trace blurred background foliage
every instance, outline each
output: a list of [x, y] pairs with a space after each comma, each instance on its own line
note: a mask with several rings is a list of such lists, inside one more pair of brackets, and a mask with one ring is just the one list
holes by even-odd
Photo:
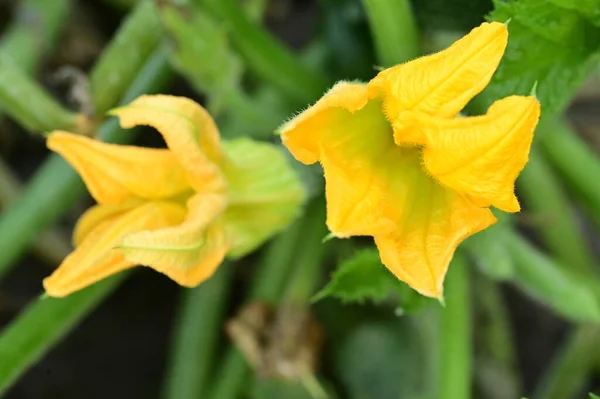
[[[0, 5], [0, 337], [0, 396], [8, 398], [62, 398], [269, 399], [282, 398], [425, 399], [584, 398], [592, 391], [600, 392], [600, 283], [598, 261], [600, 214], [600, 73], [600, 0], [103, 0], [1, 0]], [[159, 274], [144, 270], [122, 273], [62, 300], [40, 298], [41, 282], [70, 250], [69, 232], [78, 216], [92, 202], [78, 176], [62, 159], [45, 151], [43, 133], [56, 129], [70, 130], [111, 142], [163, 147], [160, 137], [146, 128], [124, 132], [105, 112], [144, 93], [170, 93], [195, 98], [213, 113], [224, 137], [244, 136], [277, 142], [274, 132], [284, 120], [313, 103], [335, 80], [369, 80], [378, 69], [442, 49], [486, 19], [509, 23], [510, 41], [504, 58], [489, 87], [469, 104], [465, 112], [480, 115], [495, 99], [512, 94], [528, 94], [535, 85], [544, 116], [537, 130], [530, 161], [516, 185], [524, 210], [515, 216], [499, 215], [500, 223], [466, 241], [458, 250], [446, 279], [446, 306], [420, 296], [398, 281], [383, 267], [369, 239], [323, 241], [325, 234], [321, 171], [294, 163], [312, 195], [301, 218], [257, 252], [239, 261], [224, 264], [212, 279], [194, 290], [181, 289]]]

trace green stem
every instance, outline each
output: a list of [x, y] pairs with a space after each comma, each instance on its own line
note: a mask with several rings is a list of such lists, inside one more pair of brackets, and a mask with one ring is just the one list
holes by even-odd
[[512, 254], [515, 262], [516, 272], [514, 283], [537, 300], [550, 306], [559, 313], [570, 319], [578, 321], [600, 321], [600, 305], [596, 295], [597, 279], [592, 276], [587, 276], [585, 280], [579, 279], [563, 267], [558, 266], [553, 260], [535, 248], [516, 232], [507, 229], [497, 236]]
[[599, 330], [596, 325], [585, 324], [573, 330], [561, 348], [560, 351], [545, 374], [533, 397], [537, 399], [558, 399], [573, 398], [576, 394], [581, 393], [587, 382], [592, 369], [597, 351], [598, 344]]
[[552, 126], [539, 140], [541, 146], [553, 166], [557, 168], [577, 196], [591, 212], [596, 220], [600, 222], [600, 182], [597, 177], [600, 176], [600, 161], [597, 155], [566, 123], [559, 121], [552, 121]]
[[56, 45], [69, 16], [73, 4], [73, 0], [23, 0], [17, 4], [16, 15], [4, 34], [0, 43], [0, 51], [7, 56], [25, 73], [31, 75], [36, 71], [40, 61], [52, 52]]
[[36, 300], [23, 311], [10, 325], [5, 328], [0, 336], [0, 395], [4, 393], [29, 367], [35, 363], [56, 343], [74, 327], [98, 304], [115, 290], [128, 274], [122, 273], [62, 299], [49, 298]]
[[95, 107], [95, 111], [98, 116], [102, 116], [122, 98], [129, 85], [157, 46], [163, 36], [163, 31], [156, 7], [152, 1], [140, 1], [118, 30], [115, 37], [104, 50], [100, 59], [94, 67], [90, 77], [92, 93]]
[[456, 398], [467, 399], [471, 397], [472, 358], [471, 337], [471, 316], [468, 265], [465, 256], [460, 252], [456, 252], [449, 268], [446, 280], [446, 296], [447, 304], [442, 313], [441, 356], [440, 389], [439, 398]]
[[163, 397], [170, 399], [193, 399], [200, 398], [210, 385], [209, 375], [214, 365], [218, 339], [220, 334], [226, 307], [229, 297], [229, 289], [233, 268], [231, 264], [225, 262], [219, 269], [212, 278], [198, 287], [190, 290], [185, 290], [183, 294], [184, 300], [180, 309], [180, 315], [176, 330], [172, 339], [172, 347], [166, 387]]
[[303, 231], [301, 252], [298, 254], [294, 263], [293, 274], [290, 278], [284, 294], [284, 301], [295, 302], [299, 304], [308, 304], [312, 296], [315, 292], [315, 288], [323, 269], [322, 260], [326, 244], [323, 243], [323, 239], [328, 233], [325, 222], [325, 211], [326, 207], [321, 198], [317, 198], [310, 203], [310, 208], [307, 212], [309, 216], [305, 218], [305, 226]]
[[378, 57], [383, 66], [388, 67], [408, 61], [417, 57], [421, 54], [418, 29], [413, 13], [410, 0], [362, 0], [363, 4], [370, 22], [371, 31], [374, 38], [374, 42]]
[[594, 268], [593, 256], [585, 243], [585, 238], [575, 222], [571, 204], [564, 189], [546, 160], [544, 155], [535, 146], [530, 152], [530, 161], [519, 177], [518, 184], [519, 192], [525, 203], [529, 212], [534, 215], [540, 224], [538, 230], [548, 248], [557, 258], [561, 262], [570, 268], [574, 268], [583, 272], [591, 272]]
[[[324, 224], [322, 219], [309, 212], [303, 220], [297, 220], [288, 230], [273, 241], [262, 259], [261, 266], [258, 273], [255, 277], [251, 291], [250, 300], [262, 299], [275, 304], [281, 297], [285, 277], [290, 269], [289, 265], [293, 265], [294, 270], [298, 270], [298, 264], [294, 260], [299, 253], [305, 253], [304, 247], [298, 248], [300, 242], [312, 241], [313, 243], [318, 240], [320, 245], [323, 236], [320, 231], [311, 239], [311, 230], [320, 228], [316, 226], [311, 227], [307, 221], [317, 218]], [[244, 358], [236, 348], [230, 347], [214, 380], [215, 384], [208, 397], [212, 399], [237, 399], [243, 390], [244, 384], [249, 378], [250, 370]], [[305, 263], [311, 259], [309, 255], [304, 257], [303, 265], [318, 270], [316, 266]], [[316, 251], [322, 251], [318, 247]], [[318, 261], [313, 263], [321, 264]]]
[[478, 347], [478, 363], [482, 362], [481, 367], [494, 372], [476, 372], [475, 375], [478, 379], [478, 385], [482, 390], [481, 394], [491, 398], [517, 398], [521, 390], [521, 383], [516, 365], [516, 351], [507, 307], [498, 284], [484, 275], [475, 274], [476, 279], [473, 285], [474, 295], [477, 299], [475, 306], [484, 315], [486, 322], [476, 325], [476, 342], [482, 343]]
[[48, 94], [39, 84], [27, 76], [18, 65], [14, 63], [8, 55], [0, 52], [0, 105], [5, 112], [22, 126], [30, 131], [41, 133], [56, 129], [75, 131], [86, 133], [92, 128], [89, 121], [82, 115], [65, 108]]
[[[76, 172], [59, 156], [53, 155], [41, 166], [17, 200], [6, 209], [0, 216], [0, 279], [33, 241], [37, 233], [57, 220], [80, 198], [85, 194], [85, 188]], [[164, 86], [171, 75], [165, 48], [161, 47], [153, 55], [133, 82], [124, 97], [123, 102], [127, 103], [141, 94], [154, 91]], [[114, 118], [101, 125], [99, 136], [106, 141], [123, 143], [133, 138], [133, 134], [126, 134], [118, 125]]]
[[266, 81], [271, 82], [292, 97], [301, 102], [311, 102], [325, 90], [328, 84], [327, 78], [308, 67], [283, 45], [274, 38], [265, 30], [253, 22], [245, 12], [237, 0], [194, 0], [199, 4], [205, 7], [212, 13], [227, 24], [233, 41], [245, 59], [249, 68]]
[[[58, 265], [72, 250], [70, 243], [60, 232], [53, 229], [48, 229], [41, 232], [35, 242], [33, 249], [42, 259], [53, 265]], [[12, 173], [10, 169], [5, 163], [0, 160], [0, 206], [5, 207], [16, 199], [21, 191], [21, 187], [20, 183]]]

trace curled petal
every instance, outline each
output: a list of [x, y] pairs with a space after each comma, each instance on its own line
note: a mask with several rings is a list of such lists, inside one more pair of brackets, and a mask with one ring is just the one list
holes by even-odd
[[229, 161], [225, 164], [224, 169], [229, 185], [229, 204], [224, 216], [224, 224], [231, 241], [230, 256], [238, 257], [249, 253], [278, 231], [286, 227], [296, 216], [305, 197], [305, 191], [297, 175], [287, 162], [281, 149], [271, 144], [255, 142], [246, 138], [223, 142], [223, 147]]
[[139, 199], [132, 199], [116, 204], [100, 204], [93, 206], [86, 210], [76, 223], [74, 230], [72, 239], [74, 247], [78, 247], [92, 230], [103, 222], [109, 220], [116, 218], [138, 206], [142, 205], [144, 201]]
[[180, 225], [163, 229], [143, 231], [127, 235], [120, 246], [127, 260], [147, 266], [165, 274], [181, 285], [190, 287], [197, 285], [210, 276], [223, 259], [229, 246], [220, 218], [226, 206], [226, 200], [222, 195], [198, 194], [189, 199], [187, 205], [188, 211], [184, 222]]
[[123, 127], [128, 128], [141, 125], [148, 125], [158, 130], [164, 138], [167, 145], [186, 172], [189, 182], [196, 192], [212, 192], [222, 190], [226, 187], [226, 183], [221, 174], [218, 166], [221, 159], [221, 153], [218, 130], [213, 120], [206, 110], [192, 100], [186, 98], [163, 95], [154, 95], [140, 97], [127, 106], [112, 110], [111, 114], [118, 116]]
[[163, 149], [152, 149], [104, 143], [96, 140], [62, 131], [58, 131], [51, 133], [47, 141], [48, 147], [61, 155], [78, 171], [93, 197], [101, 204], [115, 204], [131, 198], [162, 199], [178, 195], [190, 190], [190, 186], [182, 169], [172, 153]]
[[[399, 116], [398, 123], [404, 126], [411, 126], [422, 133], [424, 137], [423, 163], [427, 171], [442, 184], [466, 195], [478, 206], [485, 207], [492, 205], [507, 212], [518, 212], [520, 208], [514, 193], [514, 181], [527, 162], [534, 131], [540, 115], [540, 104], [534, 97], [511, 96], [494, 103], [486, 115], [477, 117], [459, 118], [451, 120], [433, 117], [425, 114], [406, 111]], [[397, 142], [403, 140], [403, 130], [396, 129], [395, 138]]]
[[375, 240], [383, 264], [401, 280], [423, 295], [438, 298], [443, 298], [443, 281], [456, 247], [467, 237], [480, 231], [497, 221], [489, 209], [477, 207], [460, 196], [444, 188], [425, 176], [419, 179], [418, 186], [412, 202], [401, 204], [405, 207], [402, 217], [393, 233], [385, 235], [376, 235]]
[[385, 112], [390, 121], [394, 121], [402, 110], [415, 110], [445, 118], [453, 117], [461, 111], [467, 103], [487, 85], [498, 65], [507, 45], [508, 31], [503, 23], [484, 23], [456, 42], [446, 50], [387, 69], [378, 74], [368, 85], [370, 97], [383, 95]]
[[337, 129], [337, 125], [343, 122], [351, 114], [363, 108], [368, 100], [366, 87], [363, 83], [337, 82], [318, 102], [283, 125], [279, 130], [284, 144], [297, 160], [306, 164], [311, 164], [317, 162], [320, 154], [319, 145], [322, 133], [331, 129]]
[[121, 215], [100, 223], [89, 232], [81, 243], [63, 262], [52, 275], [44, 280], [44, 287], [48, 295], [56, 297], [63, 297], [125, 269], [132, 267], [136, 264], [124, 258], [121, 251], [115, 248], [121, 241], [126, 234], [147, 229], [155, 229], [180, 223], [184, 216], [186, 210], [177, 204], [166, 202], [149, 202]]

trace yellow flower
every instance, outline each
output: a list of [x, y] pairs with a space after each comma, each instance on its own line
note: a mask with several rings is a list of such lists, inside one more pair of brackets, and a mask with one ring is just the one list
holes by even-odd
[[540, 106], [534, 97], [512, 96], [493, 103], [486, 115], [474, 117], [457, 117], [467, 102], [487, 85], [503, 54], [508, 38], [506, 25], [498, 23], [484, 23], [444, 51], [384, 70], [367, 84], [339, 82], [314, 105], [284, 125], [280, 131], [285, 145], [300, 162], [310, 164], [321, 161], [326, 181], [327, 223], [333, 235], [340, 237], [363, 235], [373, 236], [383, 263], [400, 279], [425, 296], [443, 297], [443, 282], [449, 263], [458, 244], [469, 236], [486, 228], [495, 222], [490, 206], [509, 212], [519, 211], [519, 204], [514, 194], [514, 181], [527, 162], [534, 129], [539, 118]]
[[238, 257], [250, 252], [277, 231], [285, 227], [295, 216], [304, 197], [304, 191], [296, 175], [287, 164], [283, 153], [273, 145], [244, 139], [221, 142], [217, 128], [209, 114], [195, 102], [186, 98], [159, 95], [140, 97], [128, 106], [114, 110], [124, 128], [145, 125], [155, 127], [162, 135], [169, 149], [155, 149], [109, 144], [65, 132], [53, 132], [48, 139], [48, 147], [63, 156], [80, 174], [98, 205], [91, 208], [79, 219], [72, 238], [76, 248], [50, 277], [44, 280], [44, 286], [49, 296], [62, 297], [120, 271], [141, 264], [151, 267], [184, 286], [196, 286], [211, 276], [226, 255]]

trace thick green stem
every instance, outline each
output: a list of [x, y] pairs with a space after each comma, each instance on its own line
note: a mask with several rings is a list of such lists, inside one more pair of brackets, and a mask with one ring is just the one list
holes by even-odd
[[72, 0], [23, 0], [17, 4], [15, 17], [4, 34], [0, 43], [0, 52], [8, 56], [25, 74], [33, 74], [43, 58], [52, 52], [69, 17], [73, 2]]
[[585, 238], [574, 220], [575, 215], [571, 212], [572, 207], [564, 189], [543, 154], [535, 146], [531, 152], [529, 162], [521, 174], [518, 181], [519, 192], [527, 207], [527, 211], [534, 216], [539, 224], [538, 230], [548, 248], [557, 258], [562, 263], [583, 272], [591, 272], [594, 268], [593, 256], [586, 244]]
[[576, 394], [580, 393], [585, 386], [593, 366], [598, 347], [599, 331], [596, 325], [586, 325], [584, 324], [573, 330], [566, 340], [556, 357], [545, 374], [533, 397], [537, 399], [558, 399], [573, 398]]
[[198, 287], [193, 289], [184, 291], [178, 324], [172, 340], [172, 347], [166, 387], [163, 397], [170, 399], [194, 399], [201, 398], [211, 384], [209, 378], [214, 365], [218, 339], [222, 329], [224, 314], [229, 297], [230, 280], [232, 275], [233, 265], [227, 263], [222, 265], [212, 278]]
[[[58, 231], [48, 229], [39, 233], [38, 237], [35, 241], [33, 249], [42, 259], [53, 265], [58, 265], [68, 254], [72, 249], [69, 240]], [[0, 204], [3, 208], [15, 201], [21, 191], [21, 187], [20, 183], [12, 173], [7, 165], [0, 161]]]
[[8, 326], [3, 330], [0, 338], [0, 395], [6, 391], [31, 365], [35, 363], [56, 343], [84, 318], [92, 309], [115, 290], [129, 273], [122, 273], [62, 299], [37, 299], [30, 305]]
[[310, 102], [323, 93], [328, 84], [327, 79], [319, 73], [309, 68], [288, 49], [274, 38], [265, 30], [253, 22], [245, 12], [237, 0], [194, 0], [199, 4], [205, 7], [227, 25], [234, 43], [244, 57], [249, 68], [266, 81], [271, 82], [292, 97], [301, 102]]
[[583, 322], [592, 321], [600, 321], [600, 307], [596, 293], [597, 279], [593, 276], [589, 276], [584, 280], [579, 279], [563, 267], [557, 266], [556, 262], [534, 247], [516, 232], [507, 229], [497, 236], [512, 254], [515, 262], [516, 272], [514, 283], [537, 300], [550, 306], [559, 313], [570, 319]]
[[37, 82], [30, 78], [21, 70], [20, 66], [14, 63], [8, 55], [0, 52], [0, 105], [7, 114], [25, 128], [34, 132], [41, 133], [56, 129], [75, 131], [86, 133], [91, 129], [91, 125], [85, 116], [69, 110], [65, 108], [48, 94]]
[[446, 280], [446, 307], [442, 313], [442, 320], [440, 378], [439, 398], [454, 398], [469, 399], [471, 395], [472, 367], [471, 328], [471, 315], [468, 264], [465, 257], [461, 252], [456, 252], [449, 268]]
[[378, 58], [384, 67], [388, 67], [411, 60], [417, 57], [421, 54], [418, 29], [413, 13], [410, 0], [362, 0], [363, 4], [369, 18], [371, 31], [373, 36]]
[[[80, 198], [85, 194], [85, 188], [76, 172], [59, 156], [54, 155], [41, 166], [17, 200], [6, 209], [0, 216], [0, 279], [8, 270], [33, 241], [37, 233], [57, 220]], [[171, 75], [165, 48], [160, 47], [151, 57], [130, 87], [124, 97], [123, 102], [127, 103], [141, 94], [157, 90], [165, 85]], [[106, 141], [123, 143], [132, 139], [133, 135], [120, 129], [116, 120], [112, 119], [102, 125], [99, 134], [100, 138]]]
[[284, 300], [298, 303], [299, 304], [308, 304], [312, 296], [315, 292], [315, 288], [323, 269], [322, 259], [324, 254], [325, 245], [323, 239], [327, 234], [327, 230], [325, 222], [325, 206], [320, 198], [313, 200], [304, 223], [301, 252], [297, 256], [294, 262], [294, 266], [293, 273], [288, 282], [285, 292]]
[[565, 122], [553, 121], [552, 127], [547, 129], [547, 133], [540, 137], [539, 141], [542, 148], [555, 168], [557, 168], [573, 190], [578, 199], [582, 201], [593, 215], [596, 221], [600, 221], [600, 180], [596, 177], [600, 176], [600, 160], [597, 155]]
[[101, 117], [120, 100], [140, 69], [158, 45], [163, 35], [163, 31], [156, 7], [152, 1], [140, 1], [117, 32], [115, 37], [104, 50], [100, 59], [94, 68], [90, 76], [92, 93], [96, 114]]

